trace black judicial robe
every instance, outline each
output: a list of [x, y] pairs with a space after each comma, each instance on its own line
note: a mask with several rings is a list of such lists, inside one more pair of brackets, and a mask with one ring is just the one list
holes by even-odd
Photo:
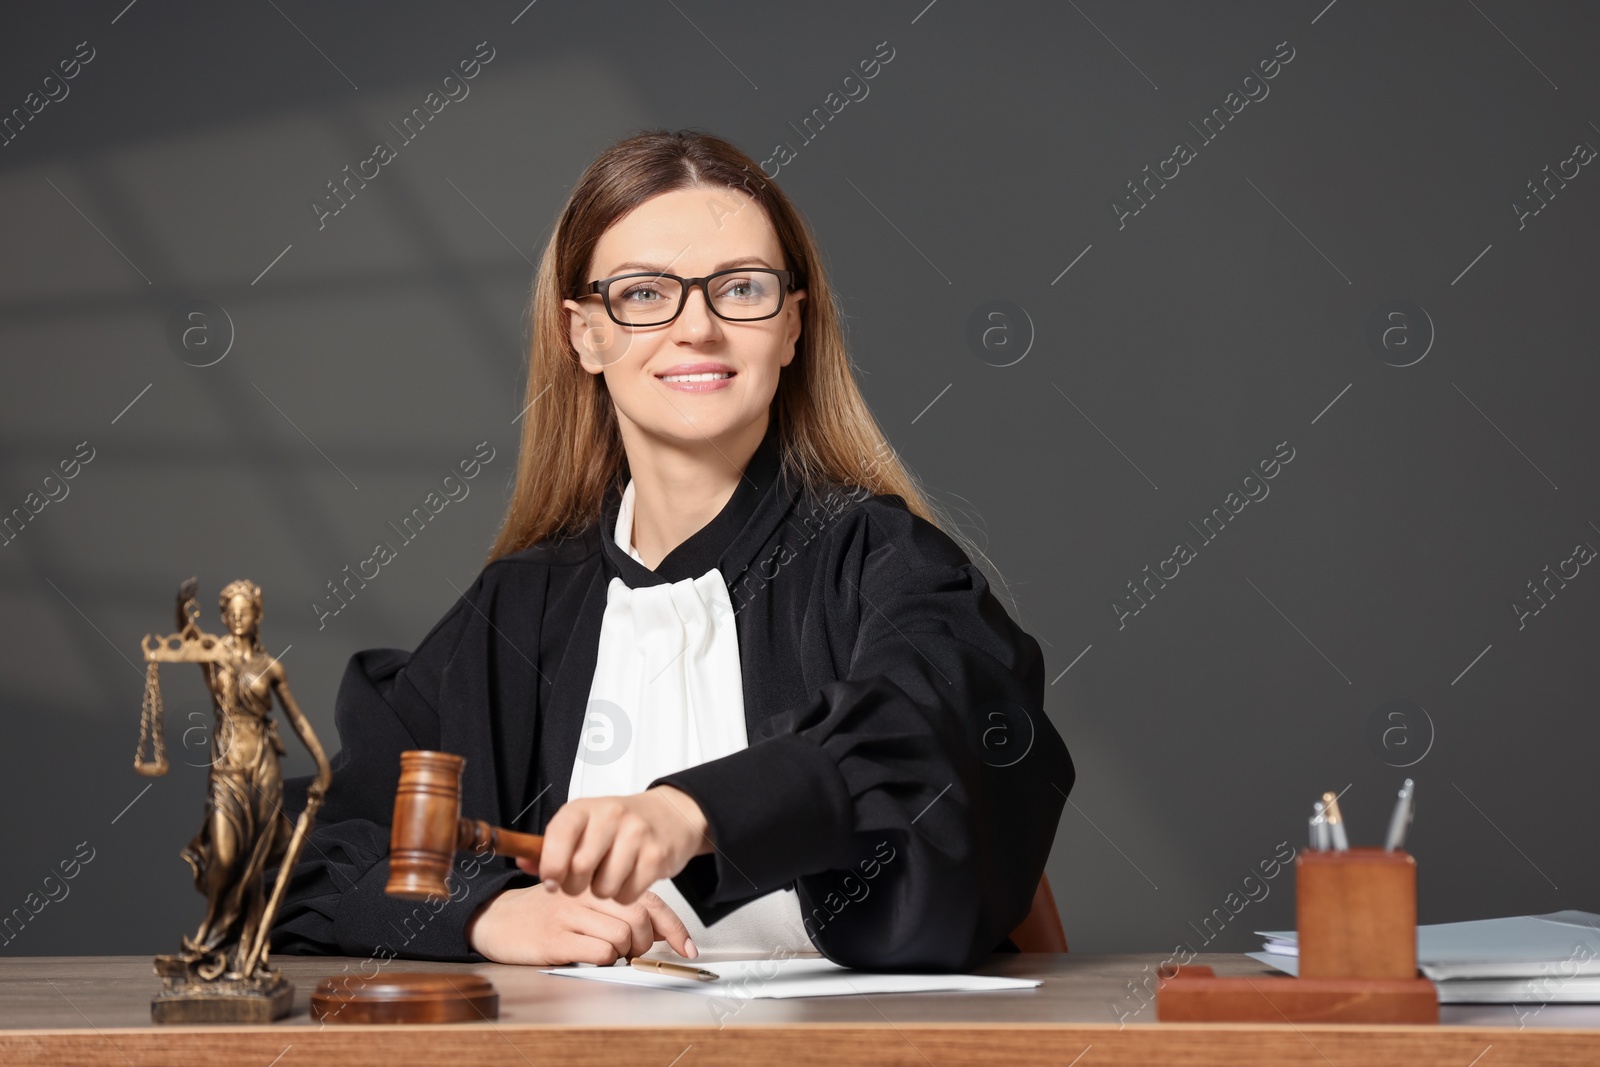
[[[369, 649], [352, 655], [337, 694], [334, 715], [342, 746], [333, 759], [334, 779], [274, 919], [273, 951], [483, 962], [464, 936], [469, 914], [496, 892], [537, 882], [507, 858], [457, 855], [449, 897], [420, 902], [385, 896], [389, 828], [403, 749], [446, 750], [463, 756], [462, 815], [537, 834], [566, 799], [592, 679], [608, 582], [619, 575], [631, 588], [698, 577], [715, 565], [728, 583], [739, 645], [748, 748], [657, 779], [692, 795], [706, 814], [715, 851], [693, 859], [673, 881], [707, 926], [761, 894], [792, 885], [815, 948], [838, 964], [870, 970], [969, 970], [991, 951], [1013, 949], [1007, 935], [1027, 914], [1076, 773], [1065, 745], [1043, 710], [1044, 666], [1039, 644], [1012, 620], [960, 548], [936, 526], [908, 512], [902, 498], [844, 485], [815, 495], [785, 478], [771, 429], [723, 510], [650, 571], [612, 540], [621, 489], [608, 489], [601, 520], [576, 537], [543, 542], [490, 563], [413, 650]], [[285, 809], [303, 809], [307, 777], [286, 781]]]

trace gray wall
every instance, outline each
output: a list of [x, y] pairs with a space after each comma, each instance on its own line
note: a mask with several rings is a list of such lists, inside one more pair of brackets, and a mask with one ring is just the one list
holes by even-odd
[[[0, 108], [65, 87], [0, 150], [0, 512], [63, 490], [0, 550], [3, 851], [0, 912], [22, 904], [62, 859], [94, 857], [2, 952], [15, 954], [171, 952], [203, 910], [177, 853], [198, 826], [204, 792], [207, 709], [199, 679], [169, 667], [167, 727], [175, 772], [149, 781], [131, 770], [142, 688], [139, 638], [169, 626], [177, 582], [198, 574], [209, 629], [222, 584], [248, 576], [266, 589], [265, 639], [331, 750], [333, 694], [347, 657], [367, 646], [412, 647], [477, 573], [506, 499], [524, 378], [524, 294], [564, 193], [599, 149], [638, 128], [696, 126], [729, 138], [768, 165], [815, 226], [842, 297], [862, 387], [895, 446], [993, 558], [1010, 585], [1008, 605], [1048, 655], [1048, 709], [1080, 768], [1049, 867], [1074, 951], [1245, 949], [1252, 930], [1292, 926], [1292, 875], [1246, 881], [1285, 841], [1300, 847], [1313, 798], [1340, 789], [1355, 844], [1378, 844], [1396, 786], [1416, 778], [1420, 916], [1430, 922], [1600, 905], [1600, 866], [1590, 833], [1600, 581], [1582, 561], [1598, 545], [1593, 317], [1600, 176], [1594, 5], [1477, 3], [837, 3], [754, 10], [747, 3], [179, 5], [111, 1], [13, 12], [0, 45]], [[484, 440], [495, 459], [349, 606], [319, 626], [313, 603]], [[494, 58], [341, 212], [319, 222], [308, 205], [482, 43]], [[210, 334], [175, 344], [171, 327], [203, 302], [213, 305]], [[83, 442], [94, 456], [69, 482], [43, 480]], [[43, 81], [86, 40], [94, 56], [67, 82]], [[856, 96], [807, 141], [797, 127], [850, 92]], [[889, 58], [870, 81], [846, 80], [880, 45]], [[1540, 611], [1528, 583], [1565, 569]]]

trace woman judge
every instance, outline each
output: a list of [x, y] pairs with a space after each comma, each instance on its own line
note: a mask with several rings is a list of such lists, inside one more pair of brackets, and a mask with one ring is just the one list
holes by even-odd
[[[341, 742], [331, 788], [276, 920], [273, 950], [533, 964], [610, 963], [664, 942], [676, 953], [815, 954], [861, 969], [967, 969], [998, 948], [1027, 913], [1075, 773], [1065, 746], [1044, 712], [1040, 646], [1011, 619], [887, 444], [855, 384], [822, 260], [801, 215], [743, 152], [706, 133], [652, 131], [619, 142], [596, 159], [573, 188], [545, 250], [533, 288], [531, 361], [514, 495], [486, 567], [412, 652], [376, 648], [352, 656], [335, 704]], [[545, 837], [541, 861], [458, 855], [449, 896], [422, 904], [386, 896], [388, 834], [402, 750], [422, 748], [464, 755], [462, 815]]]

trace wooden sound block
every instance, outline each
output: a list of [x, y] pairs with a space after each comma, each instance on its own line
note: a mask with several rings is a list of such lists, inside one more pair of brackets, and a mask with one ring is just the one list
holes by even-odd
[[326, 1022], [363, 1023], [442, 1023], [492, 1020], [498, 1017], [499, 997], [491, 981], [477, 974], [446, 972], [403, 972], [366, 979], [346, 976], [322, 979], [310, 999], [311, 1017]]
[[1438, 1024], [1437, 988], [1423, 976], [1406, 979], [1385, 978], [1217, 977], [1209, 966], [1184, 965], [1168, 978], [1165, 967], [1157, 992], [1157, 1019], [1163, 1022], [1374, 1023]]

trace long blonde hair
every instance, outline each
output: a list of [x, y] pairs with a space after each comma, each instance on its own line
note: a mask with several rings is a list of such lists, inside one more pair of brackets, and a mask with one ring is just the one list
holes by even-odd
[[531, 330], [530, 358], [515, 486], [488, 562], [547, 539], [576, 536], [599, 517], [606, 487], [620, 483], [625, 453], [613, 405], [601, 377], [583, 370], [573, 347], [562, 299], [577, 292], [599, 237], [616, 221], [657, 194], [690, 187], [731, 188], [752, 197], [766, 213], [785, 253], [785, 267], [803, 274], [807, 292], [794, 359], [781, 373], [772, 406], [783, 462], [790, 479], [819, 494], [836, 485], [901, 496], [911, 512], [937, 525], [975, 560], [983, 554], [932, 505], [888, 442], [856, 385], [840, 325], [841, 315], [811, 231], [788, 198], [747, 155], [723, 139], [697, 130], [650, 130], [615, 143], [590, 164], [571, 191], [540, 259], [528, 307]]

